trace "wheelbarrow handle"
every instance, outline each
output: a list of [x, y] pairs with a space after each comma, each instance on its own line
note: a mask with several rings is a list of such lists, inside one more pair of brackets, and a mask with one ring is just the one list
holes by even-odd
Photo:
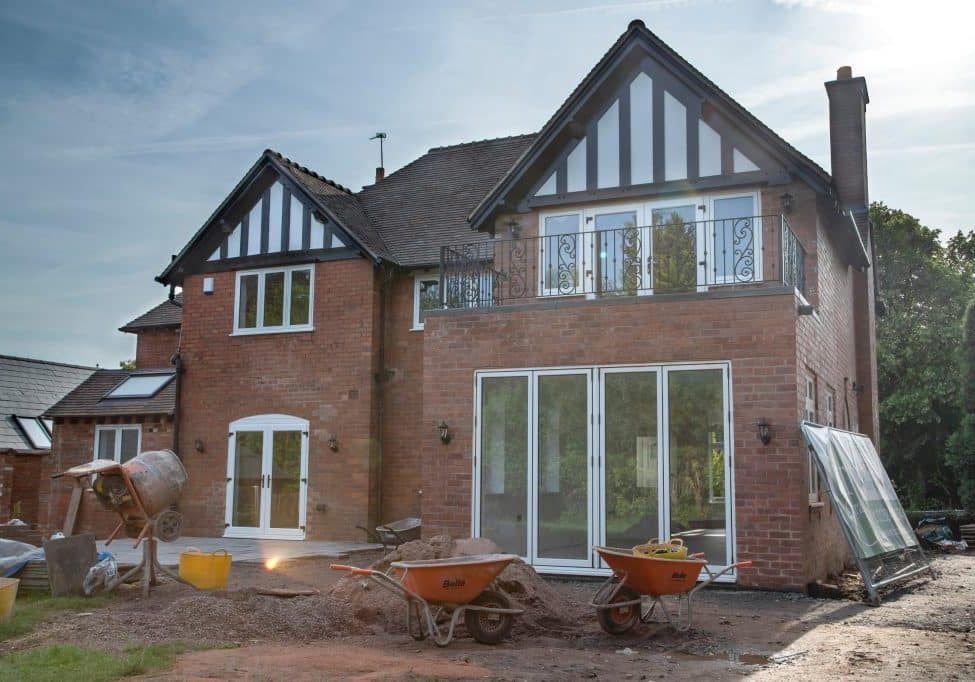
[[346, 571], [353, 575], [363, 575], [368, 576], [375, 572], [371, 569], [339, 564], [330, 564], [330, 569], [338, 571]]
[[744, 561], [738, 562], [734, 564], [736, 567], [751, 567], [753, 562], [751, 560], [748, 560]]

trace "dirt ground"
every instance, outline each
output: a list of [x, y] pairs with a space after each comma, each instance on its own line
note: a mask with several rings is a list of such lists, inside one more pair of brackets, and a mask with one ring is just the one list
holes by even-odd
[[[932, 557], [936, 576], [894, 593], [876, 608], [851, 600], [820, 600], [794, 594], [707, 588], [695, 598], [694, 628], [682, 634], [662, 625], [639, 625], [623, 637], [602, 632], [589, 602], [599, 582], [540, 579], [524, 565], [516, 570], [529, 589], [514, 595], [527, 609], [517, 620], [510, 639], [495, 647], [478, 644], [462, 628], [448, 648], [414, 640], [405, 632], [404, 609], [392, 596], [328, 569], [328, 559], [297, 560], [268, 571], [262, 566], [234, 564], [228, 589], [204, 593], [171, 581], [155, 587], [147, 600], [136, 587], [123, 586], [110, 606], [90, 613], [70, 614], [20, 639], [0, 643], [0, 654], [50, 642], [68, 642], [115, 650], [132, 644], [181, 641], [212, 648], [181, 655], [174, 669], [144, 679], [186, 680], [459, 679], [544, 680], [555, 678], [633, 680], [708, 678], [722, 680], [748, 676], [761, 680], [819, 680], [853, 676], [859, 679], [971, 679], [975, 660], [975, 554]], [[319, 590], [321, 594], [289, 598], [257, 594], [263, 588]], [[367, 566], [379, 555], [355, 555], [345, 562]], [[502, 585], [517, 592], [522, 585], [502, 578]]]

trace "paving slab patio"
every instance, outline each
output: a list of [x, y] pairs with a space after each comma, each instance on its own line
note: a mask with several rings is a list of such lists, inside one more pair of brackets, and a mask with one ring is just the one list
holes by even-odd
[[[234, 563], [261, 563], [274, 556], [283, 561], [307, 557], [322, 557], [341, 558], [351, 553], [381, 549], [383, 545], [368, 543], [333, 541], [315, 541], [197, 537], [182, 537], [172, 542], [157, 542], [157, 552], [160, 563], [165, 566], [178, 566], [180, 553], [189, 548], [195, 548], [205, 552], [225, 550], [232, 555]], [[112, 553], [120, 564], [136, 564], [142, 559], [142, 545], [133, 549], [133, 540], [119, 537], [106, 547], [105, 541], [97, 541], [98, 550]]]

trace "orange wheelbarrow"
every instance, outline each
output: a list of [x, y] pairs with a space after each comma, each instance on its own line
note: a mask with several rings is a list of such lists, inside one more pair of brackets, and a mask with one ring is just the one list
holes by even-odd
[[[476, 641], [486, 644], [497, 644], [510, 633], [514, 616], [523, 613], [522, 609], [513, 608], [510, 599], [502, 592], [487, 588], [516, 556], [509, 554], [488, 554], [442, 559], [392, 562], [388, 572], [331, 563], [330, 568], [369, 578], [376, 583], [400, 596], [407, 604], [407, 628], [411, 636], [419, 642], [429, 636], [440, 646], [447, 646], [452, 639], [456, 625], [462, 616], [468, 630]], [[437, 621], [446, 616], [450, 616], [444, 633]]]
[[[654, 611], [659, 607], [669, 625], [679, 631], [686, 631], [691, 626], [693, 597], [700, 590], [710, 585], [720, 577], [738, 568], [751, 565], [750, 561], [738, 562], [712, 572], [701, 554], [690, 555], [687, 559], [667, 559], [644, 555], [635, 555], [632, 550], [598, 546], [594, 548], [613, 571], [612, 575], [600, 586], [590, 604], [597, 609], [598, 620], [603, 630], [611, 634], [627, 633], [637, 622], [650, 622]], [[677, 606], [675, 612], [668, 608], [662, 597], [676, 594]], [[698, 579], [703, 569], [708, 577], [699, 583]]]

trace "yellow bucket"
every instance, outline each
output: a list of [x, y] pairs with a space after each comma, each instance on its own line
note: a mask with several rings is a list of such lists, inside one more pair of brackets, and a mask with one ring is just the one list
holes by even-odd
[[226, 587], [233, 555], [222, 549], [211, 553], [194, 548], [188, 548], [180, 553], [179, 570], [179, 576], [198, 589], [221, 589]]
[[0, 624], [7, 622], [11, 616], [18, 589], [19, 579], [0, 577]]
[[646, 543], [632, 547], [634, 556], [649, 557], [661, 559], [686, 559], [688, 552], [687, 548], [684, 544], [682, 539], [678, 538], [672, 538], [662, 543], [658, 542], [655, 538]]

